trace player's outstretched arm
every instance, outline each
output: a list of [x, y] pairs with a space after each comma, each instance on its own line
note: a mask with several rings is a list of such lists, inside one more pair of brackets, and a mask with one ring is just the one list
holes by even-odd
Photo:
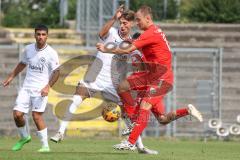
[[19, 64], [18, 62], [18, 64], [12, 72], [12, 74], [11, 72], [8, 77], [4, 82], [3, 80], [2, 84], [4, 87], [8, 86], [15, 77], [26, 67], [26, 64], [20, 62]]
[[102, 52], [105, 53], [121, 54], [129, 54], [133, 51], [137, 49], [134, 45], [130, 44], [129, 45], [126, 49], [126, 47], [122, 48], [121, 47], [113, 48], [107, 48], [107, 46], [102, 43], [97, 43], [96, 46], [97, 49]]
[[60, 70], [58, 69], [57, 69], [53, 71], [50, 78], [49, 82], [41, 91], [41, 96], [47, 96], [49, 92], [50, 87], [52, 87], [58, 79], [60, 74]]
[[113, 17], [108, 21], [107, 22], [102, 28], [99, 33], [99, 37], [102, 39], [107, 35], [110, 29], [118, 18], [121, 17], [122, 13], [124, 9], [124, 5], [121, 5], [116, 11]]

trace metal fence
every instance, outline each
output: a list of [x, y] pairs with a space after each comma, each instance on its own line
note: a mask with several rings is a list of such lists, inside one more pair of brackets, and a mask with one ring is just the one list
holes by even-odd
[[85, 45], [88, 46], [95, 46], [95, 44], [99, 41], [98, 36], [98, 32], [100, 29], [105, 23], [108, 20], [113, 16], [119, 4], [124, 4], [127, 9], [129, 5], [129, 0], [78, 0], [77, 3], [77, 25], [76, 27], [78, 32], [82, 33], [83, 37], [85, 40]]
[[[197, 136], [202, 135], [206, 128], [205, 127], [206, 122], [211, 118], [217, 118], [221, 119], [221, 108], [222, 90], [221, 92], [222, 84], [222, 59], [223, 49], [192, 48], [172, 48], [173, 59], [174, 85], [172, 92], [168, 94], [165, 99], [166, 111], [176, 110], [178, 108], [183, 107], [190, 103], [194, 104], [203, 113], [204, 123], [200, 123], [193, 119], [187, 118], [180, 119], [166, 126], [161, 126], [152, 116], [147, 128], [142, 135], [149, 136], [153, 136], [157, 137], [161, 135], [174, 136]], [[13, 105], [14, 103], [18, 88], [22, 82], [22, 76], [19, 76], [19, 78], [14, 84], [15, 87], [5, 92], [5, 90], [1, 90], [1, 98], [5, 107], [3, 107], [4, 112], [11, 115], [11, 107], [6, 105]], [[23, 46], [14, 45], [12, 46], [6, 46], [1, 50], [11, 48], [9, 52], [15, 52], [15, 54], [3, 54], [1, 59], [5, 59], [1, 64], [6, 69], [13, 69], [14, 65], [18, 62], [18, 53], [22, 50]], [[53, 111], [51, 106], [46, 112], [45, 117], [47, 122], [50, 126], [50, 130], [55, 131], [57, 128], [57, 118], [53, 116]], [[8, 128], [14, 125], [13, 120], [7, 116], [3, 119], [6, 124], [12, 123], [7, 127], [2, 126], [1, 131], [2, 134], [10, 135], [14, 129], [14, 127]], [[59, 49], [65, 48], [67, 50], [85, 50], [92, 53], [96, 52], [95, 48], [70, 46], [65, 46], [53, 46], [54, 48]], [[69, 55], [67, 56], [63, 53], [59, 55], [65, 59], [75, 57]], [[1, 77], [5, 76], [11, 70], [6, 70], [6, 73], [1, 73]], [[69, 95], [60, 95], [59, 98], [69, 98]], [[122, 126], [123, 125], [118, 125], [120, 131]], [[14, 59], [14, 63], [11, 59]], [[31, 126], [32, 122], [30, 122]]]
[[221, 49], [209, 48], [172, 48], [173, 58], [174, 84], [172, 92], [165, 98], [166, 112], [177, 109], [185, 106], [190, 103], [193, 104], [203, 113], [204, 123], [200, 123], [190, 117], [184, 118], [177, 120], [166, 126], [159, 126], [158, 122], [152, 117], [148, 127], [145, 131], [144, 135], [148, 135], [157, 136], [161, 135], [176, 136], [202, 136], [206, 129], [206, 124], [210, 118], [217, 118], [221, 119], [221, 110], [222, 88], [222, 58], [223, 50]]

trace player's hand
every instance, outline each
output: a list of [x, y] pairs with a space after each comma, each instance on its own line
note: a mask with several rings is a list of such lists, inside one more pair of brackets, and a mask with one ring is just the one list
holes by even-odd
[[123, 5], [119, 6], [119, 7], [116, 11], [114, 16], [114, 20], [115, 18], [116, 20], [120, 18], [124, 10], [124, 5]]
[[2, 84], [4, 88], [5, 87], [9, 85], [13, 79], [14, 78], [10, 77], [3, 82], [2, 82], [1, 86]]
[[41, 96], [43, 97], [48, 96], [49, 91], [50, 87], [51, 86], [47, 85], [41, 90]]
[[106, 53], [106, 49], [103, 43], [97, 43], [96, 46], [96, 48], [100, 51], [104, 53], [105, 51]]

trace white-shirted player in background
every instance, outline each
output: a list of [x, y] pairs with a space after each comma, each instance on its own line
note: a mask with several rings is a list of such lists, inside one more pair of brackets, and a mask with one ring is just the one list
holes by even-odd
[[[98, 52], [94, 61], [85, 76], [85, 79], [80, 81], [77, 87], [72, 100], [73, 101], [69, 108], [70, 113], [74, 113], [85, 98], [91, 97], [95, 93], [98, 91], [102, 92], [105, 98], [119, 104], [120, 100], [116, 90], [120, 81], [121, 81], [122, 72], [126, 71], [127, 61], [127, 56], [120, 56], [112, 54], [111, 53], [107, 54], [100, 52]], [[99, 33], [99, 37], [105, 44], [109, 43], [109, 46], [118, 45], [125, 40], [130, 40], [130, 33], [131, 29], [134, 24], [134, 11], [123, 11], [123, 6], [120, 6], [117, 10], [113, 18], [106, 23], [103, 27]], [[68, 115], [66, 120], [60, 122], [60, 127], [58, 131], [50, 140], [55, 142], [59, 142], [63, 140], [64, 134], [68, 124], [70, 119], [71, 119], [71, 115]], [[150, 154], [157, 154], [157, 152], [146, 148], [143, 146], [141, 138], [139, 135], [136, 145], [138, 149], [139, 153]], [[113, 27], [114, 23], [118, 20], [120, 25], [118, 29]]]
[[31, 141], [31, 137], [28, 132], [26, 128], [25, 122], [24, 115], [28, 113], [31, 108], [32, 112], [32, 116], [35, 123], [37, 127], [37, 133], [42, 143], [42, 147], [37, 152], [49, 152], [50, 150], [48, 143], [47, 128], [44, 121], [42, 116], [45, 110], [47, 102], [49, 89], [52, 87], [57, 80], [59, 76], [59, 61], [57, 52], [51, 47], [46, 43], [48, 36], [48, 28], [44, 25], [40, 24], [35, 27], [35, 36], [36, 42], [26, 46], [23, 53], [21, 60], [13, 71], [3, 83], [4, 87], [8, 86], [15, 77], [27, 66], [26, 76], [22, 87], [19, 92], [17, 97], [15, 106], [13, 110], [13, 115], [19, 134], [21, 138], [12, 148], [13, 151], [21, 150], [24, 144]]

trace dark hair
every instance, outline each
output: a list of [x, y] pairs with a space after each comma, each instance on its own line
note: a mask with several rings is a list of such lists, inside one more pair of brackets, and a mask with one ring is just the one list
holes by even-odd
[[140, 11], [144, 16], [149, 15], [152, 17], [152, 11], [151, 7], [150, 7], [146, 5], [143, 5], [137, 10]]
[[137, 39], [141, 34], [142, 33], [137, 32], [132, 35], [132, 39]]
[[126, 11], [124, 11], [119, 19], [123, 18], [128, 21], [134, 21], [135, 19], [135, 15], [134, 11], [128, 10]]
[[48, 27], [46, 25], [42, 24], [39, 24], [35, 26], [35, 34], [37, 30], [43, 30], [47, 32], [48, 34]]

